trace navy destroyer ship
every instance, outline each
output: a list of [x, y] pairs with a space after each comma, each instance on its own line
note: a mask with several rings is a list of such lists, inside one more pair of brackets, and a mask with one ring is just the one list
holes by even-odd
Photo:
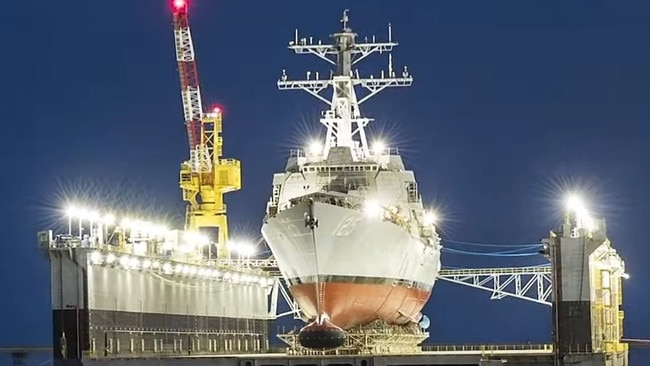
[[[440, 239], [436, 231], [433, 214], [423, 206], [414, 173], [405, 166], [398, 152], [378, 139], [369, 145], [365, 128], [372, 120], [361, 115], [360, 105], [384, 88], [410, 86], [413, 80], [406, 67], [400, 73], [393, 70], [391, 49], [398, 44], [393, 41], [390, 26], [387, 42], [357, 41], [357, 36], [348, 25], [348, 14], [345, 10], [342, 20], [342, 30], [332, 35], [333, 44], [324, 44], [296, 36], [288, 47], [297, 53], [317, 55], [335, 66], [329, 78], [320, 78], [319, 73], [307, 73], [307, 80], [290, 80], [284, 71], [277, 85], [281, 90], [304, 89], [331, 107], [323, 113], [320, 123], [326, 127], [325, 140], [313, 140], [303, 149], [292, 152], [283, 172], [275, 174], [262, 232], [294, 297], [309, 324], [299, 332], [300, 345], [309, 348], [333, 348], [343, 345], [346, 339], [345, 330], [378, 321], [391, 325], [416, 326], [428, 324], [428, 319], [420, 312], [430, 296], [440, 268]], [[353, 65], [375, 52], [388, 54], [388, 69], [382, 72], [380, 77], [362, 76]], [[332, 87], [331, 101], [318, 93]], [[356, 89], [366, 89], [365, 96], [358, 98]]]

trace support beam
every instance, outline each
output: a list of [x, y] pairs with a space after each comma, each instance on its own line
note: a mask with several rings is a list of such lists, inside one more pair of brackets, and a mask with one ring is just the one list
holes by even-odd
[[512, 297], [534, 302], [550, 306], [551, 302], [548, 300], [552, 291], [551, 272], [551, 266], [537, 266], [531, 267], [491, 268], [482, 268], [441, 270], [438, 279], [492, 292], [491, 299], [502, 299], [506, 297]]

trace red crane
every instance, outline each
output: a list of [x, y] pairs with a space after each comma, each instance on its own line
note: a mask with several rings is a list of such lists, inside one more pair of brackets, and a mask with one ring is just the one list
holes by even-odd
[[181, 165], [179, 184], [183, 192], [183, 199], [188, 202], [185, 227], [186, 230], [208, 232], [209, 248], [213, 243], [217, 245], [219, 258], [229, 256], [227, 247], [228, 233], [226, 207], [223, 197], [225, 193], [241, 189], [241, 169], [239, 160], [222, 158], [223, 141], [220, 135], [222, 131], [222, 114], [218, 106], [207, 113], [203, 112], [195, 54], [188, 20], [188, 0], [172, 0], [175, 47], [181, 86], [182, 102], [190, 149], [190, 158]]

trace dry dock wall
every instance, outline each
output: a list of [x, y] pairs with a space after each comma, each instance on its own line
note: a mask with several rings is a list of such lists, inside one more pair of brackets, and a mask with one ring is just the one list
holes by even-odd
[[267, 293], [270, 289], [253, 284], [226, 283], [212, 279], [186, 278], [174, 275], [163, 275], [149, 271], [130, 270], [114, 266], [90, 265], [87, 257], [88, 251], [82, 249], [50, 250], [52, 291], [54, 358], [81, 358], [85, 356], [103, 357], [122, 354], [159, 354], [196, 352], [213, 353], [263, 352], [268, 349], [268, 332], [269, 326]]

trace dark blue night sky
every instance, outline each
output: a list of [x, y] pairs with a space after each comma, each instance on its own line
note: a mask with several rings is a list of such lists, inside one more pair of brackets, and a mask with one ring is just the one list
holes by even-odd
[[[631, 278], [625, 282], [626, 337], [650, 339], [649, 247], [646, 234], [650, 217], [650, 108], [650, 48], [650, 6], [644, 2], [414, 1], [330, 2], [194, 0], [190, 16], [197, 49], [204, 102], [219, 102], [225, 111], [225, 155], [243, 162], [243, 190], [227, 197], [233, 232], [248, 235], [258, 235], [274, 172], [282, 170], [289, 149], [304, 142], [310, 132], [319, 131], [317, 117], [324, 106], [303, 92], [278, 91], [275, 84], [284, 67], [293, 78], [301, 78], [306, 70], [327, 70], [327, 65], [310, 56], [296, 56], [285, 48], [295, 28], [323, 39], [340, 27], [341, 10], [350, 8], [351, 26], [362, 35], [385, 36], [387, 22], [393, 23], [393, 36], [401, 43], [393, 56], [397, 68], [407, 64], [415, 80], [412, 88], [388, 90], [363, 106], [363, 113], [375, 118], [373, 131], [399, 147], [416, 175], [425, 201], [439, 207], [445, 219], [440, 226], [446, 238], [482, 243], [536, 243], [559, 224], [564, 189], [582, 189], [597, 214], [607, 218], [610, 237], [626, 261]], [[153, 217], [179, 223], [184, 212], [177, 182], [179, 164], [188, 154], [174, 54], [170, 7], [167, 0], [111, 1], [4, 1], [0, 6], [0, 151], [4, 256], [0, 256], [0, 346], [50, 344], [49, 277], [47, 260], [36, 249], [36, 231], [58, 224], [65, 201], [95, 199], [100, 208], [140, 209]], [[440, 282], [426, 310], [432, 321], [432, 342], [495, 343], [546, 342], [550, 340], [550, 308], [516, 299], [490, 301], [489, 293]], [[512, 266], [543, 263], [542, 258], [489, 259], [445, 254], [444, 265], [459, 267]], [[379, 70], [386, 60], [376, 57], [364, 64], [370, 71]]]

